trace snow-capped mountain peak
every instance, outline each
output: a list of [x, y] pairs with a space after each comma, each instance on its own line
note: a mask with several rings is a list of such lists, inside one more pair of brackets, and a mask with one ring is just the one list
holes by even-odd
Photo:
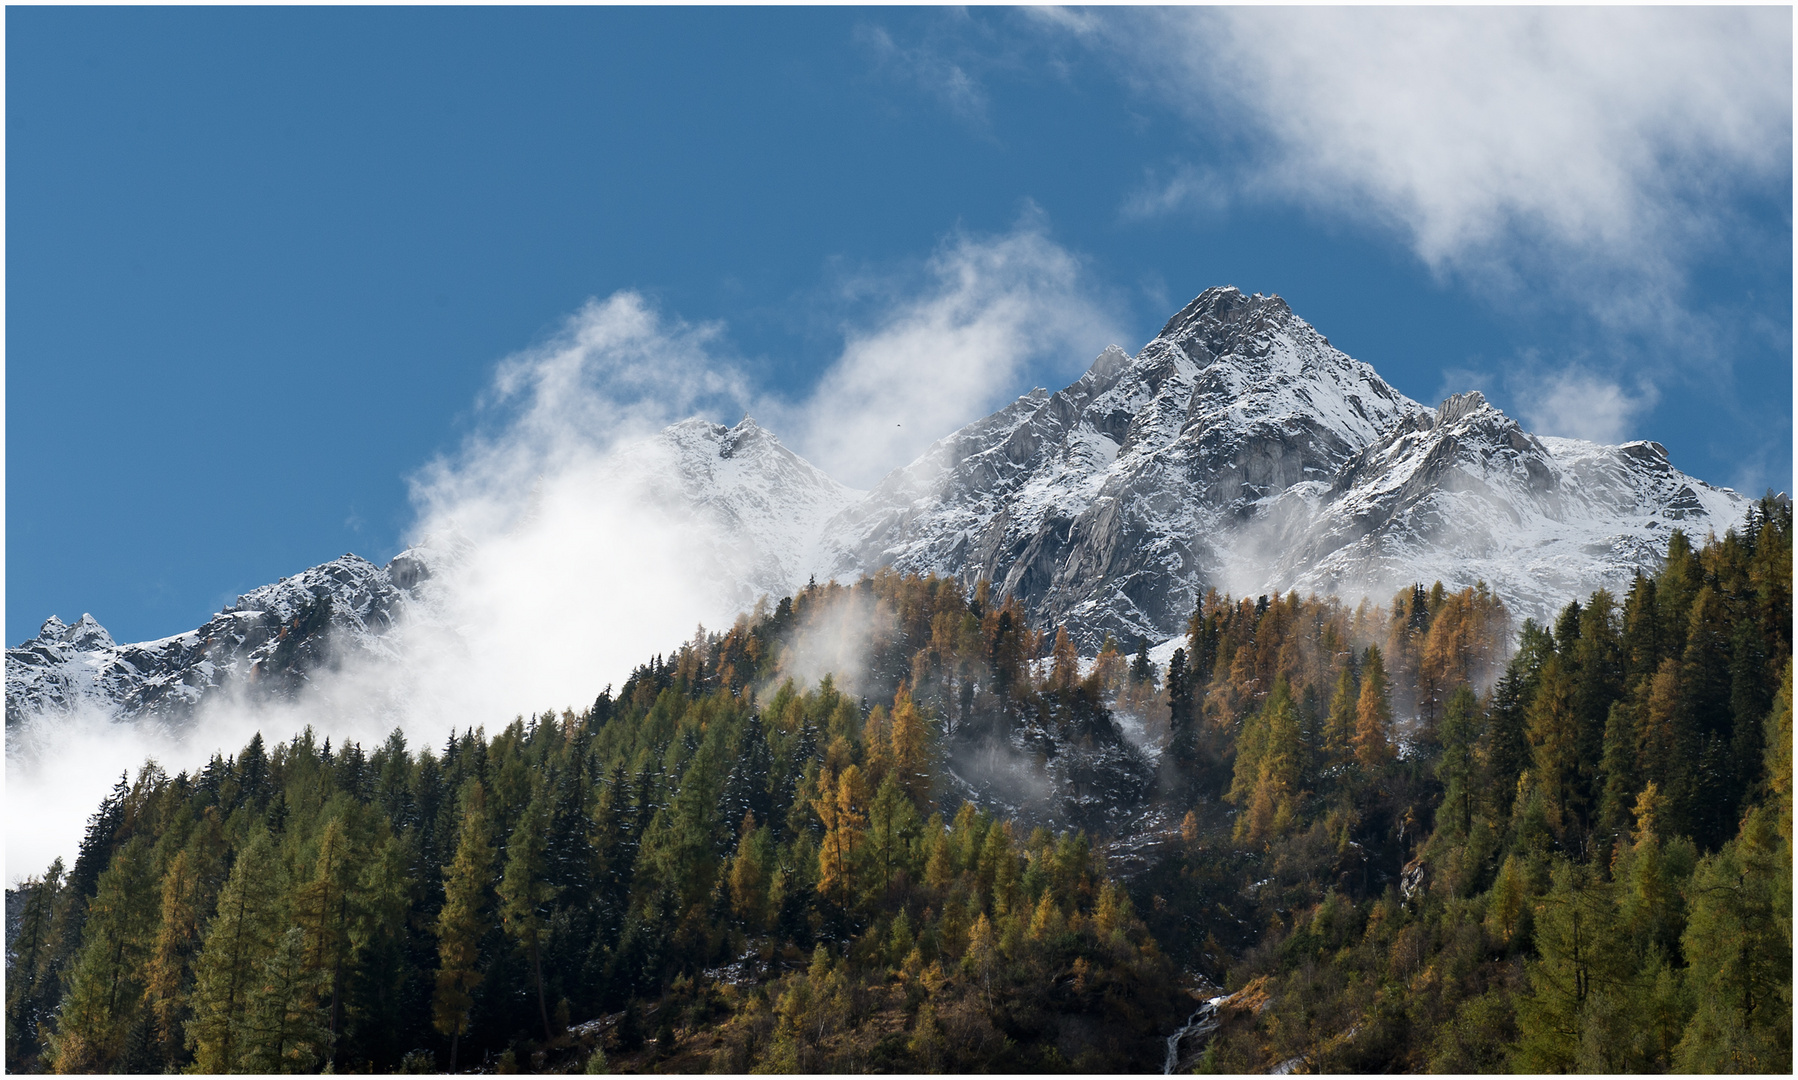
[[34, 642], [47, 647], [63, 646], [76, 651], [113, 646], [114, 642], [110, 635], [91, 614], [84, 613], [74, 626], [66, 625], [55, 615], [50, 616], [42, 625]]
[[623, 453], [621, 468], [638, 499], [694, 518], [715, 536], [727, 539], [719, 555], [726, 593], [746, 609], [761, 594], [786, 595], [801, 586], [818, 568], [817, 542], [826, 521], [865, 494], [842, 485], [783, 445], [778, 437], [747, 416], [732, 428], [695, 417], [675, 424]]
[[[1738, 522], [1748, 501], [1679, 473], [1657, 442], [1611, 446], [1531, 434], [1474, 390], [1429, 408], [1405, 396], [1298, 317], [1282, 299], [1224, 286], [1203, 291], [1134, 356], [1114, 344], [1063, 390], [1036, 389], [941, 439], [865, 493], [838, 484], [748, 417], [730, 427], [697, 418], [679, 422], [609, 460], [604, 481], [633, 507], [661, 508], [688, 535], [711, 539], [721, 601], [745, 610], [761, 595], [786, 596], [812, 576], [847, 578], [882, 568], [992, 581], [995, 592], [1016, 595], [1039, 625], [1064, 625], [1089, 656], [1103, 640], [1168, 642], [1208, 587], [1248, 595], [1298, 590], [1383, 600], [1411, 582], [1488, 583], [1517, 615], [1544, 615], [1601, 585], [1620, 592], [1636, 570], [1658, 567], [1674, 527], [1699, 536]], [[155, 642], [118, 646], [89, 615], [71, 628], [52, 617], [35, 639], [7, 652], [7, 715], [92, 701], [128, 714], [176, 715], [218, 687], [254, 677], [263, 688], [296, 685], [341, 649], [382, 649], [387, 628], [399, 617], [433, 617], [428, 585], [469, 555], [468, 541], [454, 536], [424, 541], [380, 567], [351, 554], [246, 594], [199, 629]]]
[[1396, 391], [1368, 366], [1337, 351], [1280, 299], [1224, 287], [1205, 290], [1133, 358], [1114, 345], [1100, 355], [1082, 378], [1060, 392], [1035, 391], [933, 445], [918, 461], [891, 475], [831, 525], [839, 573], [874, 566], [986, 578], [1021, 597], [1037, 618], [1068, 625], [1084, 647], [1093, 650], [1104, 636], [1166, 638], [1182, 624], [1203, 585], [1219, 578], [1225, 560], [1215, 541], [1259, 502], [1303, 482], [1328, 480], [1358, 450], [1408, 418], [1430, 411]]
[[1450, 397], [1431, 413], [1411, 416], [1348, 461], [1329, 486], [1294, 490], [1264, 506], [1260, 522], [1243, 533], [1248, 544], [1273, 556], [1240, 580], [1259, 575], [1263, 591], [1307, 590], [1382, 598], [1411, 582], [1440, 580], [1454, 588], [1486, 581], [1517, 615], [1544, 618], [1568, 600], [1605, 586], [1620, 594], [1636, 570], [1658, 568], [1673, 530], [1720, 531], [1740, 520], [1748, 505], [1742, 495], [1693, 480], [1672, 467], [1659, 443], [1635, 442], [1617, 446], [1533, 435], [1475, 391]]

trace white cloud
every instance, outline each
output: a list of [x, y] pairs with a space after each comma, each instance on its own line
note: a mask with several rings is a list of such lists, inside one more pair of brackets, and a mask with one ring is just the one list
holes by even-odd
[[[1741, 189], [1784, 190], [1791, 161], [1791, 11], [1786, 8], [1289, 8], [1251, 7], [1106, 14], [1057, 24], [1115, 56], [1130, 79], [1177, 107], [1213, 137], [1246, 140], [1253, 161], [1236, 179], [1245, 193], [1278, 194], [1320, 210], [1389, 227], [1431, 268], [1513, 288], [1523, 281], [1586, 288], [1600, 317], [1635, 325], [1654, 320], [1693, 248], [1717, 242], [1731, 227], [1720, 199]], [[1158, 197], [1170, 209], [1184, 200], [1177, 181]]]
[[257, 729], [273, 742], [311, 725], [324, 737], [374, 744], [398, 726], [417, 744], [439, 745], [450, 729], [504, 726], [515, 714], [584, 707], [606, 683], [620, 684], [637, 663], [690, 637], [697, 623], [721, 628], [746, 604], [730, 584], [741, 577], [741, 540], [673, 493], [639, 440], [694, 414], [731, 422], [750, 409], [843, 477], [865, 482], [906, 461], [929, 441], [984, 413], [1033, 365], [1075, 370], [1107, 343], [1106, 322], [1082, 281], [1079, 261], [1029, 220], [1005, 236], [952, 236], [907, 283], [895, 278], [854, 284], [881, 300], [879, 314], [844, 329], [845, 348], [813, 388], [793, 398], [774, 398], [755, 388], [725, 344], [722, 327], [669, 318], [639, 293], [623, 292], [584, 305], [549, 341], [501, 361], [478, 414], [484, 425], [456, 453], [431, 462], [412, 479], [416, 537], [467, 541], [461, 555], [428, 583], [429, 617], [409, 619], [383, 638], [377, 652], [319, 674], [296, 701], [215, 700], [186, 726], [115, 725], [107, 715], [47, 716], [8, 733], [7, 854], [21, 873], [38, 871], [58, 852], [71, 858], [85, 818], [119, 773], [153, 754], [170, 771], [199, 768], [213, 752], [235, 753]]
[[1070, 376], [1118, 336], [1076, 257], [1049, 239], [1038, 224], [1028, 220], [1010, 234], [988, 238], [959, 235], [944, 244], [926, 264], [923, 287], [889, 302], [883, 315], [864, 325], [845, 329], [845, 349], [805, 401], [765, 407], [802, 454], [844, 483], [867, 487], [891, 469], [908, 462], [934, 440], [986, 413], [1016, 392], [1019, 376], [1040, 365]]
[[518, 714], [585, 707], [607, 682], [620, 683], [635, 664], [690, 637], [697, 621], [718, 625], [735, 611], [714, 586], [711, 561], [728, 546], [621, 469], [619, 448], [697, 410], [731, 410], [747, 395], [738, 369], [720, 354], [718, 328], [667, 320], [640, 295], [626, 292], [583, 306], [548, 343], [501, 361], [481, 412], [489, 424], [454, 455], [430, 463], [413, 481], [418, 536], [469, 541], [467, 550], [428, 584], [427, 611], [401, 622], [368, 653], [318, 673], [296, 699], [270, 701], [237, 694], [211, 700], [187, 723], [119, 723], [95, 710], [29, 719], [7, 734], [7, 858], [22, 872], [38, 872], [56, 853], [71, 858], [85, 819], [119, 774], [154, 756], [170, 772], [200, 768], [214, 751], [235, 754], [258, 729], [271, 744], [311, 726], [340, 745], [351, 738], [372, 747], [397, 726], [417, 745], [440, 745], [448, 731], [480, 726], [495, 732]]
[[1643, 384], [1633, 391], [1611, 378], [1573, 364], [1548, 372], [1533, 365], [1507, 374], [1506, 383], [1525, 427], [1535, 433], [1591, 440], [1609, 445], [1640, 436], [1635, 430], [1636, 421], [1652, 409], [1659, 396], [1653, 385]]
[[962, 119], [983, 124], [987, 118], [988, 100], [986, 91], [977, 78], [960, 62], [952, 58], [936, 44], [928, 41], [909, 46], [900, 44], [884, 26], [862, 25], [855, 30], [855, 40], [871, 54], [878, 69], [896, 73], [942, 104]]
[[1156, 170], [1146, 171], [1143, 185], [1126, 196], [1120, 212], [1126, 220], [1144, 220], [1178, 212], [1217, 213], [1227, 209], [1235, 196], [1233, 179], [1213, 169], [1182, 162], [1174, 165], [1167, 176]]
[[458, 505], [466, 528], [484, 529], [486, 516], [499, 507], [469, 506], [486, 494], [509, 504], [514, 491], [530, 487], [535, 476], [573, 467], [622, 441], [643, 438], [666, 424], [701, 411], [728, 413], [752, 397], [742, 371], [720, 348], [722, 327], [712, 324], [693, 325], [663, 317], [640, 293], [622, 290], [603, 301], [590, 300], [546, 343], [504, 359], [498, 366], [492, 387], [481, 403], [491, 426], [471, 438], [457, 457], [431, 462], [413, 482], [413, 497], [429, 518], [448, 504]]

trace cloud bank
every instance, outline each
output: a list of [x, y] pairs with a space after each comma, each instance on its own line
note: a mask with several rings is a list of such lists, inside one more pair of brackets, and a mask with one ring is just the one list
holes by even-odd
[[378, 641], [375, 650], [315, 676], [296, 700], [210, 699], [191, 723], [176, 729], [152, 722], [121, 725], [94, 713], [37, 718], [8, 735], [7, 854], [15, 877], [41, 870], [56, 853], [72, 859], [84, 822], [119, 775], [154, 757], [168, 772], [197, 769], [215, 752], [236, 753], [258, 729], [273, 743], [312, 725], [320, 737], [376, 744], [397, 726], [417, 745], [440, 745], [451, 729], [502, 727], [516, 715], [586, 706], [606, 684], [621, 685], [632, 667], [691, 638], [697, 625], [725, 627], [747, 603], [730, 584], [742, 579], [738, 539], [722, 521], [670, 489], [654, 433], [692, 415], [730, 422], [750, 411], [835, 475], [863, 485], [909, 460], [931, 440], [990, 411], [1028, 371], [1072, 375], [1107, 343], [1111, 325], [1075, 259], [1033, 217], [1002, 236], [953, 235], [909, 274], [851, 283], [879, 301], [874, 316], [843, 327], [843, 349], [812, 387], [788, 399], [759, 390], [729, 348], [723, 326], [675, 319], [639, 293], [621, 292], [585, 305], [545, 342], [502, 360], [478, 408], [479, 427], [456, 452], [426, 464], [410, 481], [418, 520], [411, 534], [431, 550], [437, 573], [422, 589], [416, 612]]
[[882, 314], [865, 327], [845, 327], [846, 348], [806, 399], [795, 404], [769, 403], [764, 410], [803, 455], [840, 480], [857, 487], [869, 487], [886, 472], [913, 459], [934, 440], [993, 410], [1016, 391], [1019, 378], [1033, 371], [1071, 378], [1121, 333], [1075, 256], [1051, 240], [1036, 222], [1028, 220], [1012, 233], [992, 240], [959, 235], [942, 245], [924, 265], [921, 282], [909, 294], [891, 295], [891, 286], [876, 283], [866, 286], [887, 294]]
[[[1430, 268], [1491, 285], [1598, 277], [1609, 293], [1597, 310], [1623, 322], [1654, 318], [1647, 306], [1678, 285], [1686, 255], [1725, 237], [1733, 226], [1722, 206], [1735, 194], [1781, 187], [1789, 177], [1791, 156], [1791, 12], [1784, 8], [1378, 9], [1211, 8], [1088, 16], [1059, 23], [1124, 65], [1127, 79], [1181, 111], [1212, 139], [1233, 140], [1248, 162], [1237, 179], [1240, 190], [1274, 193], [1331, 214], [1392, 229]], [[1183, 171], [1136, 196], [1136, 207], [1177, 206], [1199, 189]]]

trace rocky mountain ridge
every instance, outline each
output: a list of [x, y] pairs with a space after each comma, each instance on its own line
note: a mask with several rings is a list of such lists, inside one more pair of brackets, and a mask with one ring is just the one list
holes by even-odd
[[991, 579], [999, 590], [1020, 596], [1035, 619], [1065, 625], [1090, 654], [1108, 632], [1128, 641], [1144, 635], [1158, 641], [1179, 632], [1202, 592], [1224, 576], [1236, 525], [1254, 516], [1258, 503], [1301, 482], [1331, 480], [1352, 455], [1404, 420], [1430, 412], [1386, 384], [1371, 367], [1339, 352], [1277, 297], [1245, 296], [1235, 289], [1211, 289], [1190, 303], [1133, 359], [1113, 346], [1073, 385], [1055, 395], [1040, 390], [934, 444], [918, 461], [892, 474], [832, 525], [838, 575], [873, 566]]
[[[1383, 600], [1410, 581], [1488, 582], [1517, 615], [1542, 615], [1601, 586], [1621, 591], [1636, 570], [1657, 567], [1674, 527], [1700, 537], [1739, 522], [1748, 500], [1679, 473], [1656, 442], [1610, 446], [1530, 434], [1475, 392], [1454, 396], [1433, 409], [1406, 397], [1296, 316], [1282, 299], [1224, 287], [1205, 290], [1134, 357], [1110, 346], [1078, 381], [1058, 392], [1039, 389], [941, 439], [865, 493], [838, 484], [748, 418], [733, 427], [688, 419], [620, 455], [619, 484], [724, 538], [714, 563], [727, 601], [745, 609], [759, 596], [791, 594], [811, 577], [848, 579], [881, 567], [992, 581], [995, 592], [1016, 595], [1039, 625], [1064, 625], [1089, 656], [1106, 636], [1162, 642], [1177, 635], [1205, 589], [1250, 595], [1301, 590]], [[181, 717], [211, 693], [286, 693], [337, 657], [359, 650], [383, 653], [387, 629], [406, 618], [428, 618], [434, 579], [454, 570], [457, 544], [424, 542], [380, 567], [350, 554], [247, 594], [196, 630], [151, 642], [117, 645], [90, 615], [69, 626], [52, 617], [35, 638], [7, 651], [7, 719], [86, 703], [127, 716]]]

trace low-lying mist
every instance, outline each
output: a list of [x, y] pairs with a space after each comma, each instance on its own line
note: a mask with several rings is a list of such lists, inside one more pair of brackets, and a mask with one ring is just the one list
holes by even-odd
[[[729, 422], [751, 411], [831, 475], [861, 483], [909, 460], [934, 438], [991, 410], [1025, 375], [1066, 374], [1116, 336], [1076, 258], [1047, 237], [1038, 218], [1028, 215], [1014, 232], [996, 237], [952, 236], [904, 279], [853, 287], [887, 297], [879, 314], [843, 328], [844, 351], [807, 392], [778, 395], [757, 386], [726, 347], [720, 327], [671, 320], [633, 291], [590, 302], [551, 341], [502, 361], [478, 412], [483, 425], [457, 452], [428, 463], [411, 481], [417, 523], [409, 534], [432, 550], [432, 575], [394, 628], [362, 652], [343, 651], [290, 699], [214, 694], [183, 723], [119, 722], [95, 708], [28, 718], [7, 733], [8, 880], [39, 872], [56, 855], [72, 859], [86, 820], [122, 771], [134, 775], [149, 757], [171, 773], [199, 768], [215, 753], [234, 754], [259, 730], [272, 743], [311, 726], [321, 739], [370, 743], [399, 727], [414, 744], [439, 744], [455, 729], [502, 726], [519, 714], [584, 707], [651, 655], [690, 638], [696, 625], [725, 626], [757, 599], [745, 594], [742, 544], [721, 517], [682, 501], [653, 475], [637, 447], [667, 425], [695, 414]], [[832, 671], [849, 686], [858, 680], [856, 646], [824, 636], [805, 648], [808, 681]]]

